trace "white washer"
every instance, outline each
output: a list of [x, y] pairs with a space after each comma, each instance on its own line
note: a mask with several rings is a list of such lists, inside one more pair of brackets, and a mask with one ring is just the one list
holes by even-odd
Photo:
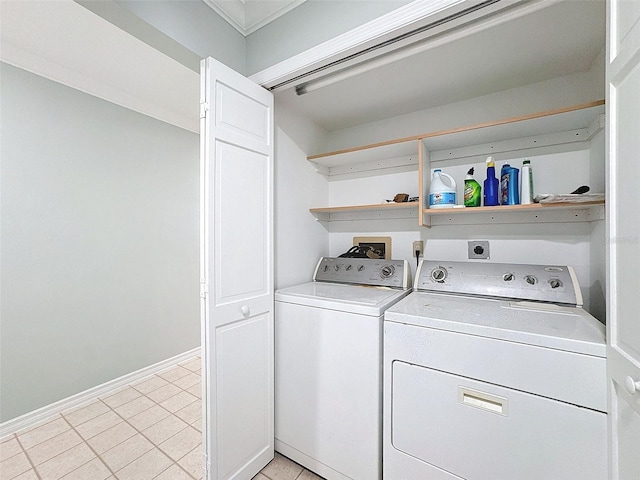
[[386, 311], [384, 325], [384, 478], [391, 480], [433, 479], [500, 480], [564, 480], [572, 478], [603, 480], [607, 479], [606, 365], [605, 327], [581, 308], [582, 300], [576, 277], [571, 267], [423, 261], [417, 273], [413, 293]]
[[322, 257], [318, 263], [312, 282], [277, 291], [275, 295], [275, 448], [279, 452], [329, 480], [380, 480], [382, 473], [382, 327], [384, 310], [410, 293], [410, 269], [406, 261]]

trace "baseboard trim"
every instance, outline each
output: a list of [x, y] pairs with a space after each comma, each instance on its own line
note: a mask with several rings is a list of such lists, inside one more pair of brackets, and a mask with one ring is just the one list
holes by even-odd
[[185, 361], [201, 353], [201, 346], [152, 365], [130, 373], [89, 389], [40, 408], [0, 424], [0, 439], [21, 430], [34, 426], [49, 417], [58, 414], [63, 411], [89, 403], [110, 390], [122, 387], [136, 382], [147, 376], [157, 373], [171, 366]]

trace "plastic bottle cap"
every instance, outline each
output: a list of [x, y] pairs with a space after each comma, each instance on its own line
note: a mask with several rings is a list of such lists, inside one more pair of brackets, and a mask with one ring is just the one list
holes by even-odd
[[488, 158], [487, 156], [486, 163], [487, 167], [495, 166], [494, 161], [494, 160], [493, 156], [489, 156]]
[[434, 173], [441, 172], [441, 169], [436, 169], [435, 168]]

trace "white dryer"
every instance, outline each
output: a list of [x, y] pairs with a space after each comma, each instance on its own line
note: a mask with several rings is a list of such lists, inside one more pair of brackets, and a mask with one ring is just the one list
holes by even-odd
[[581, 308], [582, 298], [576, 277], [571, 267], [480, 263], [423, 261], [417, 273], [413, 292], [386, 312], [384, 326], [384, 478], [391, 480], [444, 479], [487, 480], [605, 480], [607, 476], [607, 404], [605, 327]]
[[322, 257], [317, 265], [312, 282], [277, 291], [275, 298], [275, 448], [279, 452], [329, 480], [378, 480], [382, 474], [382, 326], [384, 311], [410, 293], [410, 270], [407, 261]]

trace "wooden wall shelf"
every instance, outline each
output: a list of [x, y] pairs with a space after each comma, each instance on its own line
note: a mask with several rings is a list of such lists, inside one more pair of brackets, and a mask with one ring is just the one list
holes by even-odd
[[416, 218], [420, 226], [456, 224], [509, 223], [528, 223], [545, 222], [554, 223], [587, 222], [604, 218], [604, 202], [553, 204], [540, 204], [468, 208], [428, 209], [418, 207], [426, 203], [425, 194], [429, 189], [431, 167], [434, 163], [452, 161], [471, 162], [473, 158], [480, 156], [519, 153], [539, 151], [543, 148], [553, 148], [572, 143], [583, 143], [587, 145], [604, 126], [604, 99], [593, 102], [463, 127], [433, 132], [310, 156], [307, 159], [316, 165], [318, 172], [338, 180], [362, 175], [383, 175], [399, 169], [417, 170], [419, 202], [340, 206], [313, 208], [309, 211], [322, 221], [376, 220], [389, 219]]

